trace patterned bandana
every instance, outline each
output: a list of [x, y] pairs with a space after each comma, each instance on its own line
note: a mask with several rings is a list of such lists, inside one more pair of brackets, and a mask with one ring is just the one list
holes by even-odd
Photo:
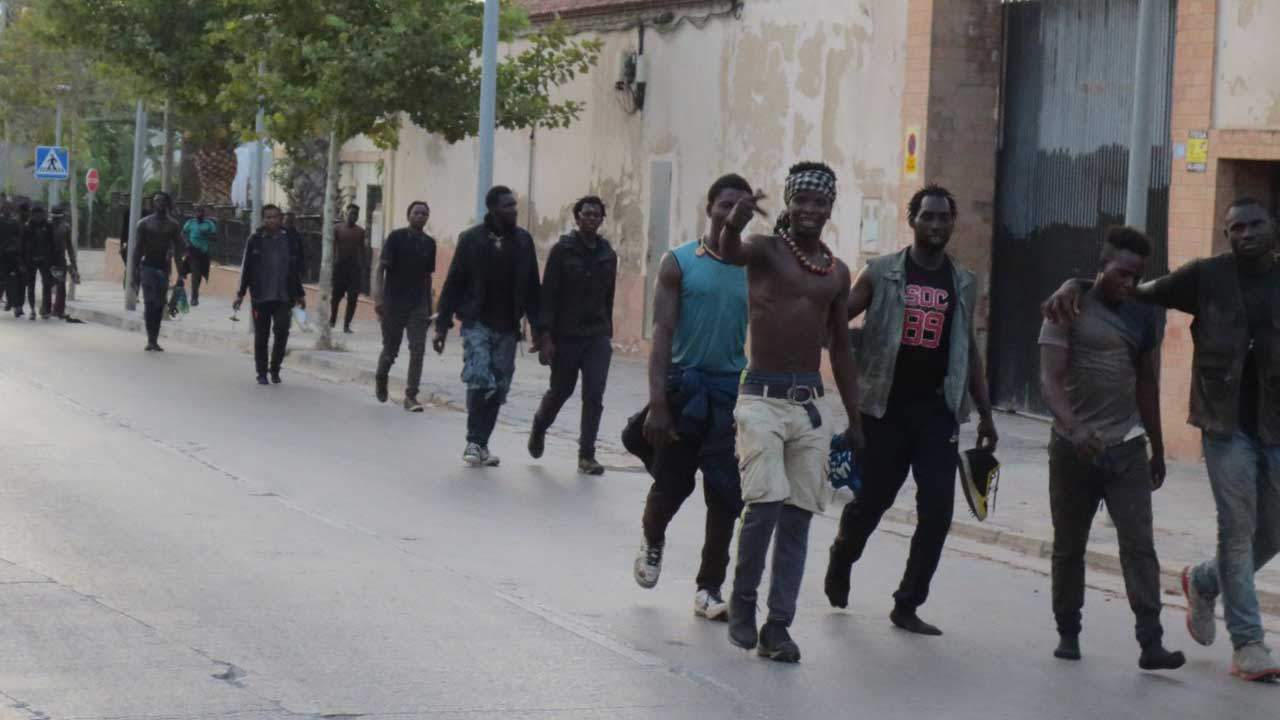
[[824, 171], [818, 170], [810, 170], [789, 175], [785, 182], [784, 200], [788, 205], [797, 193], [808, 191], [817, 192], [827, 196], [833, 203], [836, 198], [836, 180], [834, 176]]

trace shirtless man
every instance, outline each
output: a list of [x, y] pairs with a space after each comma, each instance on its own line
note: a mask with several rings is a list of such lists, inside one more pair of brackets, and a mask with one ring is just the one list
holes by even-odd
[[[832, 429], [825, 427], [815, 401], [825, 394], [820, 370], [822, 346], [827, 346], [837, 387], [851, 424], [846, 432], [849, 443], [860, 451], [862, 444], [856, 389], [856, 369], [846, 329], [846, 298], [852, 282], [849, 269], [820, 240], [836, 196], [836, 176], [827, 165], [802, 162], [792, 167], [785, 184], [786, 209], [772, 235], [754, 235], [744, 241], [741, 233], [757, 209], [760, 193], [740, 199], [721, 233], [721, 249], [726, 262], [747, 267], [751, 336], [749, 365], [742, 378], [735, 415], [744, 510], [729, 612], [729, 641], [779, 662], [799, 662], [800, 649], [787, 632], [795, 613], [805, 560], [812, 513], [821, 512], [830, 496], [826, 475]], [[755, 614], [758, 588], [776, 529], [767, 622], [757, 631]]]
[[149, 352], [162, 352], [163, 348], [158, 345], [158, 336], [165, 309], [170, 267], [174, 268], [179, 275], [183, 253], [180, 224], [170, 215], [172, 200], [166, 192], [155, 193], [152, 204], [153, 212], [138, 223], [136, 230], [138, 245], [133, 255], [133, 282], [136, 290], [141, 285], [144, 299], [144, 313], [148, 342], [145, 350]]
[[333, 274], [333, 287], [331, 306], [330, 327], [336, 327], [339, 304], [345, 295], [347, 303], [344, 318], [344, 333], [352, 333], [351, 324], [355, 313], [364, 275], [366, 232], [357, 222], [360, 210], [358, 206], [352, 204], [347, 206], [345, 221], [338, 224], [335, 229], [334, 246], [336, 253]]

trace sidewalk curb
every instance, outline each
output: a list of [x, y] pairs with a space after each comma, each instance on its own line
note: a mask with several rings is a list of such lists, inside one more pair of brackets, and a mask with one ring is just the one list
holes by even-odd
[[[954, 520], [950, 531], [959, 537], [1012, 551], [1034, 558], [1050, 560], [1052, 556], [1052, 541], [984, 525], [976, 521]], [[362, 383], [371, 388], [374, 382], [375, 371], [355, 361], [338, 358], [329, 353], [313, 350], [291, 350], [287, 357], [293, 365], [321, 372], [339, 382]], [[180, 324], [166, 321], [162, 326], [161, 336], [194, 345], [243, 353], [251, 352], [251, 341], [246, 332], [243, 342], [222, 333], [184, 329]], [[73, 308], [81, 319], [128, 332], [143, 332], [143, 320], [85, 307], [69, 300], [68, 307]], [[1086, 567], [1118, 576], [1122, 574], [1118, 555], [1091, 550], [1086, 553]], [[438, 385], [425, 382], [420, 392], [431, 404], [465, 412], [465, 405], [453, 399]], [[1161, 563], [1162, 586], [1166, 595], [1182, 596], [1180, 577], [1183, 567]], [[1258, 588], [1257, 594], [1262, 613], [1280, 616], [1280, 592]], [[918, 517], [912, 509], [892, 508], [885, 513], [885, 519], [896, 523], [914, 526]], [[603, 450], [625, 453], [619, 444], [600, 442]], [[393, 376], [390, 383], [393, 389], [402, 391], [404, 382]]]

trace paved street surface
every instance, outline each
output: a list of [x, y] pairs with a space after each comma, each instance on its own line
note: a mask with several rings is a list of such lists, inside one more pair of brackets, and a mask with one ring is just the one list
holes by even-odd
[[876, 536], [855, 573], [851, 609], [833, 612], [821, 594], [821, 574], [835, 522], [816, 519], [795, 636], [805, 652], [801, 666], [777, 666], [728, 646], [724, 626], [696, 620], [690, 610], [703, 512], [696, 495], [671, 529], [661, 584], [641, 591], [630, 578], [647, 478], [631, 471], [587, 479], [573, 473], [573, 444], [554, 438], [540, 464], [523, 456], [524, 431], [503, 424], [491, 445], [504, 459], [500, 469], [460, 468], [463, 416], [445, 407], [416, 416], [373, 402], [366, 388], [287, 369], [283, 387], [256, 387], [244, 355], [169, 341], [166, 354], [143, 354], [138, 335], [95, 325], [0, 320], [0, 687], [0, 718], [638, 718], [1272, 718], [1280, 688], [1246, 685], [1227, 676], [1228, 643], [1193, 648], [1173, 607], [1166, 614], [1170, 645], [1189, 652], [1188, 668], [1159, 676], [1138, 671], [1129, 612], [1110, 575], [1092, 573], [1082, 664], [1056, 661], [1044, 561], [959, 537], [952, 541], [923, 615], [948, 631], [941, 639], [914, 637], [892, 629], [886, 617], [905, 554], [907, 527], [889, 524]]

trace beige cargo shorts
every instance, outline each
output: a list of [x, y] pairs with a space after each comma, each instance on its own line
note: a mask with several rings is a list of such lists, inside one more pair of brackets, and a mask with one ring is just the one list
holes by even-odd
[[734, 412], [736, 427], [736, 449], [741, 477], [742, 497], [745, 504], [782, 501], [810, 512], [821, 513], [833, 496], [827, 477], [831, 432], [823, 427], [815, 428], [804, 406], [790, 400], [744, 395], [739, 395]]

